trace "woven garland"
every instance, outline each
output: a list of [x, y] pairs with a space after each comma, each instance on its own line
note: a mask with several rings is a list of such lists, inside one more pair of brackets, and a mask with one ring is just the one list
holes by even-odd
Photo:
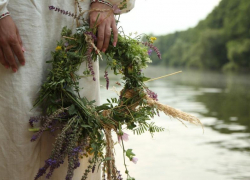
[[[161, 57], [160, 51], [152, 44], [157, 38], [145, 36], [146, 40], [142, 41], [142, 37], [138, 36], [134, 38], [127, 36], [121, 31], [118, 36], [118, 43], [116, 47], [112, 46], [113, 37], [112, 33], [110, 45], [105, 54], [101, 54], [94, 44], [96, 40], [96, 27], [90, 28], [87, 22], [83, 21], [82, 25], [76, 27], [76, 33], [72, 34], [72, 31], [65, 26], [62, 30], [62, 38], [52, 55], [52, 59], [46, 62], [51, 64], [51, 68], [49, 72], [46, 80], [40, 89], [39, 96], [34, 104], [34, 108], [40, 105], [46, 106], [44, 115], [36, 117], [31, 117], [29, 121], [32, 127], [29, 131], [34, 131], [31, 141], [36, 141], [43, 133], [51, 132], [49, 133], [59, 132], [50, 156], [45, 162], [43, 167], [38, 170], [35, 180], [44, 175], [49, 179], [53, 174], [54, 170], [64, 163], [65, 158], [68, 157], [68, 170], [66, 178], [68, 180], [72, 179], [74, 174], [74, 170], [80, 166], [80, 159], [84, 157], [89, 157], [89, 165], [83, 174], [82, 180], [87, 179], [89, 173], [97, 170], [95, 169], [102, 169], [103, 179], [114, 180], [118, 180], [123, 179], [115, 164], [114, 151], [114, 140], [112, 136], [112, 132], [116, 133], [119, 141], [123, 149], [125, 172], [128, 180], [134, 179], [129, 172], [125, 160], [125, 156], [131, 161], [136, 162], [137, 160], [132, 149], [125, 149], [124, 141], [128, 138], [125, 130], [138, 134], [146, 132], [153, 134], [165, 130], [153, 123], [149, 123], [151, 118], [158, 114], [160, 110], [167, 115], [176, 119], [190, 122], [194, 124], [200, 124], [200, 120], [193, 116], [160, 103], [157, 98], [157, 94], [151, 91], [145, 84], [150, 78], [145, 77], [141, 70], [147, 67], [150, 62], [150, 54], [154, 51], [160, 59]], [[109, 84], [108, 69], [111, 69], [115, 75], [122, 75], [122, 82], [117, 85], [124, 85], [118, 97], [109, 99], [107, 103], [97, 106], [94, 101], [90, 101], [85, 97], [80, 96], [79, 80], [84, 77], [92, 76], [94, 82], [96, 79], [93, 64], [98, 57], [107, 63], [104, 75], [106, 82], [106, 88], [109, 89]], [[79, 68], [82, 63], [86, 63], [87, 67], [82, 76], [78, 74]], [[59, 10], [64, 14], [68, 15], [67, 11]], [[72, 17], [80, 17], [75, 14], [70, 13]], [[50, 10], [55, 10], [54, 6], [49, 6]]]

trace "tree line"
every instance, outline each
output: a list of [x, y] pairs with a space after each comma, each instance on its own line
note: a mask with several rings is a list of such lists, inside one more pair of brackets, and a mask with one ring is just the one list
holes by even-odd
[[166, 35], [160, 36], [154, 44], [158, 47], [162, 54], [162, 61], [156, 60], [157, 58], [156, 54], [152, 54], [153, 64], [163, 63], [167, 66], [182, 67], [186, 67], [202, 69], [221, 70], [225, 71], [238, 70], [250, 70], [250, 0], [222, 0], [216, 8], [208, 15], [206, 19], [199, 22], [196, 27]]

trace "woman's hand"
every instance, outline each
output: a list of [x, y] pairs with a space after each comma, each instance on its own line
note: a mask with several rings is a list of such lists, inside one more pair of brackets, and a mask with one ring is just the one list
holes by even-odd
[[[97, 19], [98, 28], [97, 26], [98, 31], [97, 38], [97, 47], [100, 51], [105, 52], [108, 48], [110, 40], [111, 34], [111, 28], [113, 31], [114, 37], [113, 46], [116, 46], [118, 37], [118, 31], [116, 26], [116, 22], [114, 16], [113, 9], [110, 7], [104, 4], [97, 2], [91, 4], [91, 11], [92, 9], [96, 9], [105, 10], [109, 9], [112, 11], [99, 12], [101, 11], [94, 11], [90, 12], [90, 26], [92, 29]], [[97, 18], [98, 16], [99, 15], [98, 21]]]
[[14, 73], [18, 70], [18, 66], [14, 56], [15, 55], [20, 63], [20, 64], [25, 65], [25, 61], [22, 46], [22, 42], [17, 28], [14, 22], [10, 16], [8, 16], [0, 20], [0, 63], [6, 67], [8, 69], [10, 66]]

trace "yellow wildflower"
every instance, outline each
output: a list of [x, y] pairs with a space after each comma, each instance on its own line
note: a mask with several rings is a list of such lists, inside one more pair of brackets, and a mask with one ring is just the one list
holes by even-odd
[[158, 38], [154, 37], [150, 37], [150, 42], [154, 43], [153, 42]]
[[113, 59], [113, 62], [112, 62], [114, 66], [117, 64], [115, 59]]
[[93, 151], [93, 148], [89, 148], [88, 150], [88, 154], [91, 155], [93, 154], [92, 149]]
[[61, 46], [57, 46], [55, 50], [58, 51], [58, 50], [62, 50], [62, 47]]

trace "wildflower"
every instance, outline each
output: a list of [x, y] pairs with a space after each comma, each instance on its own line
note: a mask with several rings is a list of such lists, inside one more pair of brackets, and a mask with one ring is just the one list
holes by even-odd
[[117, 64], [115, 59], [113, 59], [113, 62], [112, 62], [114, 66]]
[[66, 11], [62, 9], [58, 8], [54, 6], [49, 6], [49, 10], [54, 10], [64, 15], [67, 15], [73, 17], [74, 19], [78, 18], [76, 19], [80, 19], [80, 17], [75, 15], [75, 14], [68, 11]]
[[129, 139], [128, 136], [130, 136], [126, 133], [122, 132], [122, 136], [120, 132], [120, 134], [118, 134], [118, 142], [120, 143], [121, 140], [126, 141], [130, 140]]
[[148, 55], [150, 56], [152, 54], [153, 50], [151, 49], [148, 50]]
[[158, 38], [155, 37], [150, 37], [150, 42], [152, 43]]
[[154, 99], [154, 100], [158, 101], [158, 95], [154, 92], [150, 90], [147, 88], [146, 91], [150, 98]]
[[65, 47], [69, 46], [69, 44], [70, 43], [66, 42], [64, 44]]
[[57, 46], [55, 50], [57, 51], [62, 50], [62, 47], [61, 46]]
[[150, 48], [157, 53], [158, 58], [161, 59], [161, 54], [157, 47], [156, 47], [151, 43], [145, 42], [141, 43], [145, 46], [146, 46]]
[[91, 74], [93, 77], [93, 81], [96, 81], [95, 74], [93, 67], [92, 59], [90, 47], [92, 45], [89, 45], [87, 52], [86, 56], [87, 55], [88, 68], [91, 73]]
[[90, 31], [86, 31], [85, 34], [89, 36], [89, 38], [90, 36], [92, 40], [96, 41], [97, 39], [96, 35], [92, 34], [94, 33]]
[[137, 163], [138, 159], [139, 158], [133, 157], [131, 161], [135, 164]]
[[93, 148], [89, 148], [88, 150], [88, 154], [91, 155], [93, 154]]
[[105, 71], [105, 75], [104, 76], [106, 80], [106, 88], [108, 91], [109, 85], [109, 80], [108, 73], [109, 72]]
[[96, 166], [95, 164], [92, 168], [92, 173], [94, 173]]

